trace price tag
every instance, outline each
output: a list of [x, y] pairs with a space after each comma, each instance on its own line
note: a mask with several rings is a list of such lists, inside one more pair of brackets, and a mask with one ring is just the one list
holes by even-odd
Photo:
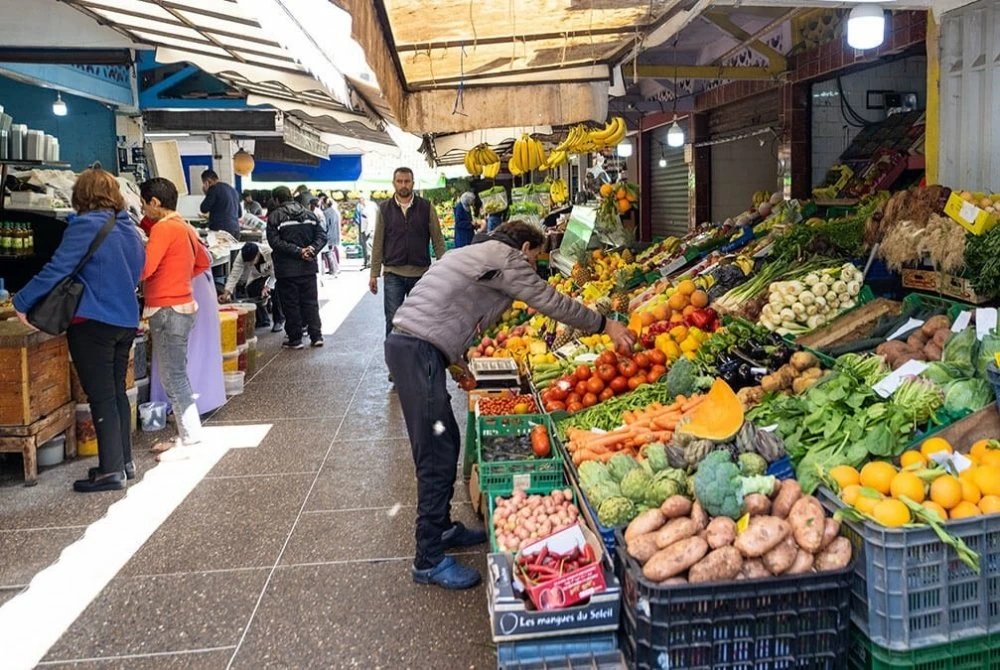
[[893, 372], [875, 385], [873, 389], [877, 394], [884, 398], [890, 398], [908, 377], [919, 375], [928, 368], [927, 362], [911, 360]]
[[768, 369], [763, 367], [752, 367], [750, 370], [751, 374], [766, 374], [768, 373]]
[[892, 340], [896, 338], [900, 335], [923, 325], [925, 321], [917, 319], [911, 318], [903, 326], [889, 336], [886, 340]]
[[979, 214], [982, 210], [971, 203], [966, 202], [962, 206], [960, 212], [960, 217], [970, 224], [974, 223]]
[[531, 473], [513, 474], [513, 487], [514, 491], [527, 491], [531, 486]]
[[684, 256], [681, 256], [660, 269], [661, 277], [666, 278], [673, 274], [682, 268], [688, 263]]
[[951, 327], [951, 332], [955, 333], [959, 333], [965, 330], [971, 322], [972, 315], [971, 311], [966, 310], [960, 313]]
[[975, 314], [977, 339], [981, 341], [988, 335], [996, 329], [998, 320], [998, 312], [996, 308], [977, 308]]

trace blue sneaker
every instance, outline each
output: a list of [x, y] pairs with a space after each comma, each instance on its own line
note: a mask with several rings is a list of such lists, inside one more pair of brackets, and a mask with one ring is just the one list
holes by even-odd
[[422, 570], [412, 566], [411, 571], [413, 581], [420, 584], [434, 584], [450, 590], [459, 590], [471, 588], [479, 584], [481, 580], [480, 573], [474, 568], [462, 565], [456, 562], [452, 556], [447, 556], [434, 567]]
[[445, 549], [475, 546], [487, 542], [487, 535], [484, 530], [471, 529], [467, 528], [460, 522], [456, 522], [446, 531], [442, 535], [442, 539]]

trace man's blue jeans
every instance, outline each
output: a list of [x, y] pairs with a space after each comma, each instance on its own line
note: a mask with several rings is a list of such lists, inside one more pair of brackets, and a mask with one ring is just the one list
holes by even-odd
[[418, 281], [420, 277], [405, 277], [386, 271], [383, 276], [384, 307], [386, 322], [386, 338], [393, 330], [392, 322], [396, 312]]

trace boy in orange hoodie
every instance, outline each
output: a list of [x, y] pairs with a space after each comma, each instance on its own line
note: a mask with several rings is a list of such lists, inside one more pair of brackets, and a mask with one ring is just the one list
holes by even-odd
[[[195, 230], [175, 210], [179, 194], [171, 181], [162, 178], [154, 178], [143, 183], [140, 187], [144, 215], [154, 220], [146, 250], [146, 260], [142, 275], [144, 286], [145, 315], [149, 320], [153, 343], [153, 353], [156, 357], [164, 390], [172, 406], [178, 431], [178, 442], [184, 445], [197, 444], [201, 439], [201, 423], [187, 371], [188, 340], [195, 321], [198, 306], [193, 294], [192, 279], [210, 267], [211, 259]], [[153, 452], [162, 453], [174, 446], [174, 442], [162, 442], [153, 447]]]

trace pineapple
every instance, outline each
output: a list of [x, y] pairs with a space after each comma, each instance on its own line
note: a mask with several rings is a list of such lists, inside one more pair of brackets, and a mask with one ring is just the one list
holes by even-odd
[[630, 274], [624, 270], [620, 270], [615, 273], [614, 280], [615, 284], [610, 294], [611, 304], [611, 309], [616, 312], [623, 313], [628, 312], [629, 302], [629, 293], [625, 288]]
[[573, 266], [571, 274], [574, 283], [581, 288], [593, 279], [591, 271], [586, 267], [578, 263]]
[[555, 351], [572, 342], [576, 334], [575, 330], [571, 327], [561, 325], [556, 331], [556, 336], [552, 344], [551, 350]]
[[625, 264], [630, 264], [636, 261], [633, 252], [628, 247], [622, 252], [621, 257]]

